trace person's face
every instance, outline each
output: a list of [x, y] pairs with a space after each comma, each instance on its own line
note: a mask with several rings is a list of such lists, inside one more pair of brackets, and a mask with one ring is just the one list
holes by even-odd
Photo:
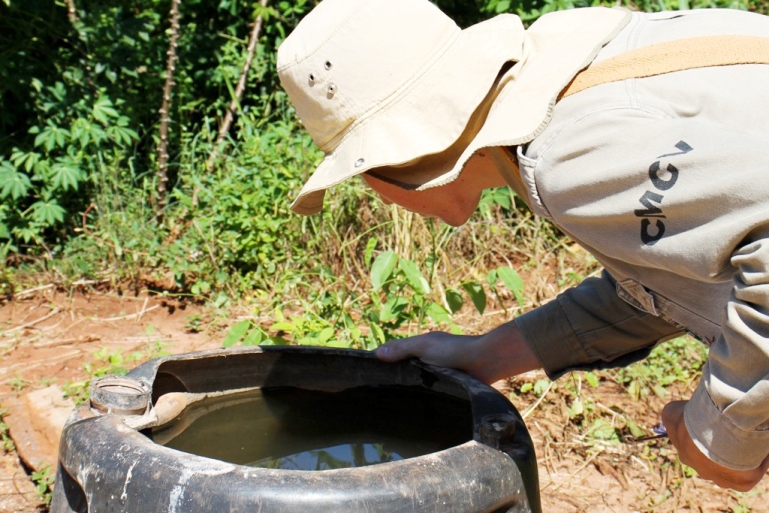
[[[362, 175], [367, 184], [377, 193], [385, 203], [394, 203], [412, 212], [428, 217], [435, 217], [452, 226], [459, 226], [465, 223], [476, 209], [483, 189], [507, 185], [499, 173], [486, 158], [475, 158], [460, 175], [456, 180], [445, 185], [420, 191], [413, 190], [394, 184], [393, 174], [381, 175], [376, 170]], [[398, 174], [399, 178], [407, 184], [409, 175], [408, 168], [402, 168]]]

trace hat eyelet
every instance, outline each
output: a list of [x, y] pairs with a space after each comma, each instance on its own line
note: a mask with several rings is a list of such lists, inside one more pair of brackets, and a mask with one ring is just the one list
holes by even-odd
[[308, 82], [310, 86], [313, 86], [315, 84], [316, 78], [314, 74], [312, 73], [311, 73], [308, 78]]
[[335, 95], [338, 89], [336, 85], [332, 83], [332, 84], [329, 85], [327, 91], [328, 97], [331, 98]]
[[333, 66], [332, 62], [330, 60], [326, 60], [324, 64], [324, 68], [327, 70], [330, 70]]
[[365, 162], [366, 161], [362, 158], [359, 158], [354, 164], [355, 167], [358, 168], [362, 166]]

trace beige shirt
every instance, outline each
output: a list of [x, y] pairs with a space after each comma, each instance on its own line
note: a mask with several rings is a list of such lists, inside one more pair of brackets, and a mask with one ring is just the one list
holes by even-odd
[[[685, 329], [711, 346], [702, 380], [685, 411], [685, 422], [696, 444], [712, 461], [736, 469], [754, 469], [769, 453], [769, 95], [769, 65], [743, 65], [687, 70], [659, 76], [600, 85], [559, 101], [547, 128], [522, 151], [519, 161], [525, 189], [523, 195], [535, 213], [550, 219], [597, 257], [612, 276], [586, 282], [543, 308], [521, 317], [517, 322], [549, 372], [554, 376], [570, 369], [622, 364], [644, 356], [655, 343]], [[700, 10], [652, 14], [634, 13], [630, 22], [598, 55], [595, 62], [632, 49], [673, 39], [718, 34], [769, 35], [769, 17], [733, 10]]]

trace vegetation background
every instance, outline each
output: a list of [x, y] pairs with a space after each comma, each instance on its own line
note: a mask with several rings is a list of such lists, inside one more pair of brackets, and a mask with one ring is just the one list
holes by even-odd
[[[420, 332], [427, 327], [470, 333], [486, 327], [478, 313], [509, 319], [552, 298], [556, 293], [600, 271], [595, 261], [549, 224], [535, 217], [508, 188], [487, 191], [475, 215], [464, 227], [451, 228], [381, 203], [356, 179], [331, 191], [323, 214], [303, 218], [288, 211], [292, 199], [322, 156], [301, 126], [275, 74], [275, 49], [317, 0], [0, 0], [0, 298], [10, 301], [16, 294], [44, 283], [72, 292], [91, 286], [138, 290], [203, 304], [207, 313], [188, 320], [190, 331], [221, 329], [224, 346], [293, 343], [370, 349], [392, 337]], [[606, 2], [586, 0], [434, 0], [463, 27], [503, 12], [517, 13], [528, 25], [548, 11], [595, 5], [617, 5], [644, 11], [726, 7], [769, 13], [768, 0], [655, 0]], [[695, 380], [705, 353], [695, 341], [680, 340], [659, 349], [647, 365], [599, 376], [621, 385], [629, 397], [664, 396], [666, 387]], [[629, 419], [610, 425], [580, 393], [581, 381], [560, 386], [567, 414], [584, 435], [608, 441], [645, 432]], [[511, 396], [540, 398], [559, 387], [543, 379], [514, 386]], [[228, 315], [236, 307], [250, 314], [233, 325]], [[600, 379], [589, 372], [584, 378], [593, 387]], [[83, 400], [82, 388], [71, 393]]]

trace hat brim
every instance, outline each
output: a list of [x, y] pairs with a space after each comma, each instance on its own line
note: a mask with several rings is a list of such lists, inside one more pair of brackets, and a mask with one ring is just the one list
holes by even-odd
[[[460, 137], [477, 108], [488, 94], [505, 63], [521, 59], [525, 32], [519, 18], [513, 15], [501, 15], [461, 31], [456, 39], [434, 63], [404, 91], [397, 101], [390, 102], [361, 122], [347, 133], [333, 152], [327, 154], [300, 192], [290, 209], [300, 214], [311, 215], [321, 211], [326, 190], [350, 178], [375, 168], [401, 165], [424, 156], [439, 153], [447, 149]], [[442, 177], [442, 183], [452, 180], [448, 177]], [[452, 169], [454, 176], [460, 171]]]

